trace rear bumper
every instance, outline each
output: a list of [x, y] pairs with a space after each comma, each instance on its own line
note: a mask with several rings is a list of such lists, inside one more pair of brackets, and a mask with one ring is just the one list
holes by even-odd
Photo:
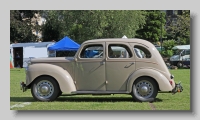
[[178, 92], [182, 92], [183, 90], [183, 86], [182, 88], [181, 82], [177, 83], [179, 84], [175, 83], [175, 86], [173, 90], [172, 89], [172, 94], [174, 94]]

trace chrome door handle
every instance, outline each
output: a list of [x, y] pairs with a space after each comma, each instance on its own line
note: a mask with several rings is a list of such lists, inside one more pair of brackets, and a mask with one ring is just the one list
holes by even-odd
[[123, 68], [128, 68], [134, 64], [134, 62], [130, 62], [132, 63], [129, 63], [129, 65], [127, 65]]

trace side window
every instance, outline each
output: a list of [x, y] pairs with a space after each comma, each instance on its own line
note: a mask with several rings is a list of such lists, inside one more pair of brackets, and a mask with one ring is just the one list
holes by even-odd
[[131, 58], [132, 56], [132, 54], [128, 46], [121, 44], [110, 44], [108, 47], [108, 57], [111, 58]]
[[80, 58], [102, 58], [103, 56], [103, 45], [99, 44], [95, 45], [88, 45], [83, 48], [80, 55]]
[[185, 55], [190, 55], [190, 50], [186, 50]]
[[152, 55], [151, 54], [149, 50], [142, 46], [136, 45], [134, 47], [134, 51], [137, 57], [140, 58], [151, 58]]

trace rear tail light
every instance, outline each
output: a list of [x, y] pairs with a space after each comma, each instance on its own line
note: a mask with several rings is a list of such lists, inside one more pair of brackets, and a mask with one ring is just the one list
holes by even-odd
[[173, 84], [173, 80], [171, 80], [169, 81], [171, 85]]

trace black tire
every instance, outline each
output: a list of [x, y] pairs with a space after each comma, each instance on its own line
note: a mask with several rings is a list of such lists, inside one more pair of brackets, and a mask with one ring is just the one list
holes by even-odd
[[57, 97], [59, 97], [63, 94], [62, 93], [60, 90], [59, 93]]
[[44, 101], [53, 101], [59, 96], [60, 90], [59, 86], [56, 80], [51, 77], [47, 76], [42, 76], [44, 77], [40, 77], [34, 81], [31, 87], [31, 91], [32, 95], [35, 100]]
[[177, 65], [178, 68], [184, 67], [183, 66], [182, 62], [178, 62]]
[[147, 77], [142, 77], [138, 79], [134, 82], [132, 89], [132, 96], [135, 101], [142, 102], [153, 102], [157, 95], [158, 91], [158, 87], [154, 79]]

